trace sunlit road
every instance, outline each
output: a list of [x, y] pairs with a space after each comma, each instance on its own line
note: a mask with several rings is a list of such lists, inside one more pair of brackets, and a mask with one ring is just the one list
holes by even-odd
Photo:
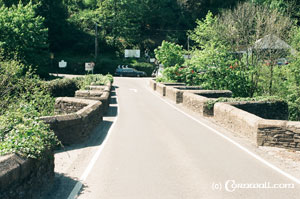
[[[115, 78], [116, 93], [119, 112], [117, 120], [109, 134], [103, 150], [88, 175], [78, 198], [83, 199], [207, 199], [245, 198], [284, 199], [300, 198], [299, 185], [257, 160], [223, 138], [214, 133], [209, 129], [188, 117], [164, 102], [148, 88], [148, 80], [140, 78]], [[295, 188], [277, 188], [272, 189], [262, 188], [263, 184], [270, 186], [286, 184], [294, 184]], [[254, 183], [254, 188], [244, 187]], [[245, 186], [239, 189], [238, 186]]]

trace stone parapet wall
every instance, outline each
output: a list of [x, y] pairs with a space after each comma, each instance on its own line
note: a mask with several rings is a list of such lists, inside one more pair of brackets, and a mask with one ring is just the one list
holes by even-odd
[[246, 137], [253, 143], [259, 146], [268, 146], [284, 148], [296, 150], [300, 150], [300, 122], [285, 121], [288, 119], [288, 105], [284, 102], [279, 101], [267, 102], [266, 101], [221, 103], [216, 103], [212, 109], [208, 107], [207, 102], [220, 97], [231, 97], [233, 92], [226, 90], [203, 90], [199, 87], [190, 87], [182, 85], [176, 85], [160, 83], [151, 80], [150, 83], [151, 88], [176, 103], [181, 103], [190, 110], [204, 116], [212, 116], [217, 123], [239, 135]]
[[210, 98], [213, 97], [230, 97], [232, 96], [232, 92], [227, 90], [188, 90], [183, 92], [182, 96], [182, 100], [183, 106], [191, 110], [204, 116], [209, 117], [214, 115], [214, 111], [211, 107], [210, 109], [206, 103], [210, 100], [215, 99], [217, 98]]
[[91, 85], [86, 87], [85, 90], [99, 90], [105, 92], [110, 92], [111, 90], [111, 82], [110, 82], [105, 85]]
[[279, 120], [262, 120], [258, 125], [257, 140], [257, 144], [260, 146], [268, 146], [284, 148], [292, 149], [296, 150], [300, 150], [300, 122], [296, 122]]
[[25, 158], [15, 154], [0, 156], [0, 199], [31, 199], [40, 198], [43, 192], [50, 189], [54, 181], [54, 156], [52, 152], [48, 152], [50, 153], [46, 153], [44, 157], [40, 159], [31, 159]]
[[165, 96], [166, 92], [166, 86], [165, 85], [160, 83], [156, 83], [156, 90], [160, 95]]
[[156, 88], [156, 81], [153, 79], [152, 78], [149, 82], [150, 88], [152, 88], [155, 92]]
[[73, 101], [66, 101], [60, 100], [56, 100], [55, 105], [55, 113], [59, 115], [62, 114], [67, 114], [74, 113], [80, 110], [86, 106], [88, 105], [81, 103], [77, 103]]
[[280, 101], [269, 102], [267, 101], [251, 101], [249, 102], [241, 102], [231, 103], [232, 105], [245, 111], [256, 115], [262, 118], [267, 119], [286, 120], [288, 120], [289, 115], [288, 110], [288, 105], [286, 102]]
[[198, 91], [194, 91], [193, 93], [197, 95], [200, 95], [204, 97], [211, 98], [220, 98], [222, 97], [227, 98], [231, 98], [232, 96], [232, 92], [228, 90], [202, 90]]
[[[300, 150], [300, 122], [296, 122], [284, 120], [279, 120], [265, 119], [253, 114], [238, 108], [242, 106], [242, 104], [248, 105], [249, 103], [253, 104], [257, 103], [261, 108], [263, 112], [267, 110], [261, 106], [269, 107], [273, 104], [271, 110], [276, 109], [276, 106], [283, 107], [283, 104], [276, 102], [273, 103], [266, 102], [236, 102], [238, 103], [219, 103], [215, 104], [214, 109], [214, 119], [220, 124], [226, 128], [231, 130], [234, 132], [247, 137], [255, 144], [258, 146], [268, 146], [284, 148], [296, 150]], [[285, 111], [281, 112], [284, 116]]]
[[64, 115], [60, 115], [41, 117], [40, 119], [44, 121], [45, 123], [50, 125], [50, 127], [54, 132], [62, 143], [66, 145], [70, 144], [79, 143], [86, 139], [90, 134], [95, 127], [102, 121], [103, 117], [102, 103], [98, 101], [92, 100], [82, 99], [67, 97], [57, 98], [56, 103], [63, 101], [67, 103], [81, 104], [85, 104], [85, 107], [76, 112]]
[[195, 92], [201, 90], [202, 90], [202, 88], [197, 86], [167, 86], [166, 89], [165, 94], [167, 98], [175, 102], [176, 103], [182, 103], [183, 101], [183, 93], [186, 92]]
[[226, 128], [232, 130], [232, 131], [237, 133], [250, 139], [253, 143], [257, 144], [257, 134], [258, 124], [260, 120], [262, 120], [263, 119], [255, 115], [242, 110], [231, 105], [226, 103], [216, 103], [214, 106], [214, 119], [220, 124]]
[[182, 103], [183, 96], [181, 95], [183, 95], [183, 91], [180, 90], [174, 87], [168, 87], [170, 86], [166, 87], [165, 92], [165, 96], [169, 99], [176, 103]]
[[[168, 87], [181, 86], [185, 86], [185, 84], [183, 83], [171, 83], [157, 82], [153, 81], [155, 80], [150, 80], [150, 84], [151, 88], [153, 88], [153, 90], [157, 90], [156, 91], [163, 96], [166, 96], [166, 88]], [[155, 87], [155, 89], [154, 88]]]
[[185, 84], [183, 83], [170, 83], [166, 82], [162, 82], [160, 83], [166, 86], [185, 86]]
[[213, 110], [208, 108], [206, 104], [206, 102], [210, 100], [211, 99], [198, 95], [197, 95], [191, 92], [184, 92], [183, 95], [183, 106], [194, 112], [201, 114], [199, 115], [208, 116], [212, 116], [213, 114]]
[[110, 91], [104, 91], [100, 90], [96, 89], [98, 90], [80, 90], [76, 91], [75, 96], [76, 98], [92, 100], [100, 101], [102, 103], [103, 113], [106, 113], [109, 107], [110, 93]]
[[199, 86], [174, 86], [174, 88], [185, 91], [192, 91], [199, 90], [203, 90], [203, 88]]
[[204, 90], [200, 87], [196, 86], [185, 86], [175, 87], [167, 86], [165, 90], [165, 96], [169, 99], [177, 103], [183, 103], [184, 99], [183, 98], [183, 93], [194, 93], [195, 95], [199, 95], [208, 98], [213, 98], [226, 97], [230, 97], [232, 96], [232, 92], [228, 90]]

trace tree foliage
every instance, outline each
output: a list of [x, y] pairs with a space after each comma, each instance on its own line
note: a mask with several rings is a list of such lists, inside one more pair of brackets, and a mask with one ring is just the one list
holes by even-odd
[[26, 5], [23, 5], [20, 3], [9, 8], [4, 6], [0, 7], [0, 47], [2, 50], [2, 54], [7, 58], [13, 58], [17, 57], [19, 60], [23, 60], [27, 64], [32, 64], [37, 63], [37, 59], [39, 59], [42, 54], [48, 50], [47, 35], [47, 29], [43, 26], [44, 18], [36, 15], [35, 6], [30, 3]]
[[156, 49], [155, 50], [155, 56], [158, 61], [166, 67], [169, 67], [177, 65], [175, 64], [181, 65], [184, 63], [184, 59], [183, 55], [182, 46], [170, 42], [164, 41], [163, 41], [161, 46], [160, 46]]

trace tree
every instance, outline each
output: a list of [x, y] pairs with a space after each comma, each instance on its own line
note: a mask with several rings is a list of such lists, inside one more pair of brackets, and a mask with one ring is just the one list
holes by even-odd
[[[276, 8], [272, 9], [264, 4], [262, 5], [250, 3], [244, 3], [238, 5], [234, 10], [230, 11], [230, 10], [223, 12], [220, 16], [220, 23], [223, 27], [223, 34], [226, 41], [229, 41], [233, 51], [246, 51], [246, 62], [245, 66], [249, 68], [249, 64], [255, 66], [253, 76], [253, 85], [257, 85], [259, 80], [261, 77], [261, 67], [266, 67], [261, 64], [265, 61], [263, 60], [268, 60], [269, 68], [269, 86], [268, 91], [269, 95], [272, 95], [273, 74], [276, 61], [279, 57], [286, 56], [286, 51], [282, 49], [274, 48], [274, 44], [281, 38], [288, 39], [290, 37], [289, 33], [294, 24], [291, 18]], [[265, 42], [263, 47], [258, 45], [258, 39], [270, 38], [268, 42]], [[254, 86], [253, 91], [254, 92], [256, 86]]]
[[193, 31], [189, 31], [188, 34], [192, 41], [196, 44], [197, 48], [203, 49], [208, 44], [212, 43], [212, 41], [217, 42], [218, 42], [222, 40], [219, 33], [222, 31], [219, 31], [220, 27], [218, 22], [218, 18], [215, 16], [210, 12], [208, 12], [205, 18], [201, 20], [197, 20], [196, 22], [197, 26], [196, 27]]
[[233, 8], [237, 3], [245, 1], [246, 0], [225, 0], [227, 1], [221, 0], [178, 0], [179, 4], [189, 13], [192, 20], [195, 21], [196, 19], [200, 19], [204, 18], [206, 14], [210, 11], [214, 14], [219, 14], [222, 9], [231, 8]]
[[271, 9], [264, 5], [255, 4], [246, 2], [237, 5], [235, 9], [223, 11], [218, 17], [214, 17], [209, 13], [205, 20], [196, 22], [198, 25], [193, 32], [190, 33], [190, 37], [195, 41], [198, 47], [205, 48], [210, 44], [219, 46], [220, 44], [227, 46], [231, 53], [235, 54], [238, 59], [241, 70], [250, 72], [251, 82], [252, 88], [250, 93], [250, 97], [257, 91], [259, 82], [262, 77], [262, 67], [267, 67], [262, 64], [267, 60], [269, 65], [268, 70], [269, 70], [268, 74], [264, 74], [268, 79], [268, 92], [270, 96], [272, 94], [273, 74], [276, 61], [279, 57], [286, 56], [286, 50], [284, 50], [272, 47], [272, 43], [276, 43], [277, 41], [272, 41], [262, 47], [259, 47], [258, 42], [259, 39], [268, 38], [283, 38], [288, 39], [290, 30], [291, 30], [294, 24], [290, 17], [284, 14], [280, 11], [276, 9]]
[[155, 56], [158, 61], [166, 67], [169, 67], [177, 65], [175, 64], [182, 65], [184, 62], [183, 51], [182, 46], [169, 42], [165, 41], [163, 41], [161, 46], [160, 46], [156, 49], [155, 50]]
[[36, 15], [35, 8], [37, 7], [30, 3], [24, 6], [21, 3], [16, 6], [14, 4], [12, 7], [8, 8], [4, 6], [0, 7], [0, 49], [2, 49], [3, 56], [6, 58], [17, 58], [27, 64], [33, 64], [34, 66], [38, 65], [39, 60], [48, 51], [47, 34], [48, 32], [43, 23], [45, 18]]

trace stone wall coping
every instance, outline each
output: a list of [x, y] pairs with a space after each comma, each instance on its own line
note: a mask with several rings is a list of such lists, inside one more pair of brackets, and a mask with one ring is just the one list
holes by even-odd
[[76, 98], [81, 99], [93, 100], [108, 99], [110, 95], [110, 92], [104, 92], [100, 90], [78, 90], [77, 92], [76, 90], [75, 96]]
[[162, 84], [166, 86], [185, 86], [185, 84], [183, 83], [179, 83], [165, 82], [158, 82], [156, 83]]
[[84, 115], [88, 114], [94, 110], [95, 110], [100, 106], [103, 104], [99, 101], [86, 99], [81, 98], [69, 97], [60, 97], [56, 99], [56, 103], [62, 101], [70, 103], [78, 103], [88, 105], [86, 106], [74, 113], [66, 114], [63, 115], [47, 116], [40, 117], [40, 119], [48, 123], [55, 121], [60, 121], [75, 120], [86, 116]]
[[289, 121], [283, 120], [273, 120], [263, 119], [259, 122], [258, 127], [259, 128], [263, 128], [276, 127], [274, 128], [279, 127], [286, 127], [288, 122]]
[[217, 93], [231, 93], [231, 94], [233, 93], [229, 90], [193, 90], [195, 91], [191, 90], [187, 90], [190, 92], [191, 91], [196, 94], [202, 94]]
[[150, 79], [149, 82], [150, 87], [154, 90], [156, 90], [156, 86], [157, 82], [156, 83], [155, 79]]
[[41, 159], [36, 159], [28, 158], [24, 157], [19, 154], [15, 153], [0, 156], [0, 198], [35, 198], [39, 197], [42, 192], [48, 190], [52, 185], [54, 178], [54, 155], [52, 151], [46, 151]]
[[259, 100], [261, 101], [244, 101], [230, 102], [224, 102], [222, 103], [230, 104], [234, 106], [234, 105], [238, 105], [253, 104], [263, 104], [272, 103], [274, 102]]
[[159, 86], [157, 85], [164, 87], [162, 86], [166, 86], [166, 85], [160, 82], [156, 82], [157, 86]]
[[104, 92], [110, 92], [112, 84], [111, 86], [111, 82], [109, 82], [104, 85], [91, 85], [86, 87], [85, 90], [100, 90]]
[[14, 182], [26, 178], [31, 171], [31, 166], [32, 160], [20, 156], [16, 154], [7, 154], [9, 155], [0, 156], [0, 186], [2, 190], [9, 186]]
[[230, 112], [231, 115], [235, 115], [237, 119], [238, 119], [242, 120], [246, 122], [251, 126], [255, 128], [257, 128], [259, 123], [266, 119], [264, 119], [260, 117], [250, 113], [238, 108], [233, 106], [232, 104], [228, 103], [219, 102], [214, 105], [214, 109], [221, 109], [225, 112]]
[[289, 128], [295, 128], [299, 130], [298, 133], [300, 133], [300, 122], [298, 121], [287, 121], [286, 126]]
[[97, 89], [99, 90], [78, 90], [75, 92], [75, 96], [83, 96], [81, 95], [95, 96], [100, 97], [105, 93], [110, 92], [108, 91], [101, 90]]
[[212, 99], [215, 99], [213, 98], [209, 98], [199, 95], [197, 95], [193, 92], [183, 92], [183, 96], [186, 97], [196, 100], [198, 100], [200, 102], [206, 102]]
[[271, 120], [263, 119], [259, 122], [258, 127], [259, 128], [279, 128], [288, 129], [292, 129], [296, 132], [294, 133], [300, 134], [300, 123], [299, 121], [295, 121], [279, 120]]
[[[188, 94], [189, 92], [189, 96], [198, 96], [202, 94], [208, 94], [212, 93], [210, 94], [217, 93], [217, 94], [221, 93], [219, 94], [224, 93], [231, 93], [232, 95], [232, 92], [228, 90], [195, 90], [191, 89], [191, 90], [186, 89], [188, 90], [182, 90], [178, 89], [175, 87], [173, 88], [177, 90], [176, 91], [182, 92], [187, 94], [185, 95], [188, 95], [187, 92]], [[205, 98], [210, 99], [217, 99], [215, 98], [209, 98], [205, 97]]]
[[155, 79], [150, 79], [150, 82], [157, 83]]

